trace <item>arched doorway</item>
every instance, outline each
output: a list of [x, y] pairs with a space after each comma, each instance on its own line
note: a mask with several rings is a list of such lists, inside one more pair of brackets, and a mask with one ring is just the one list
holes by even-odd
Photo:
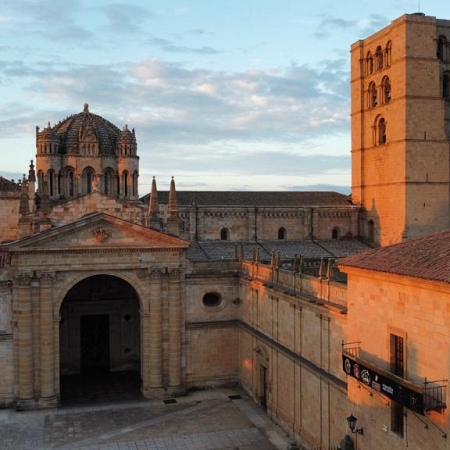
[[84, 279], [71, 288], [63, 300], [60, 311], [59, 341], [60, 345], [60, 380], [61, 402], [96, 402], [122, 400], [128, 400], [140, 397], [140, 363], [141, 359], [140, 342], [140, 325], [139, 302], [136, 291], [130, 284], [120, 278], [108, 275], [96, 275]]

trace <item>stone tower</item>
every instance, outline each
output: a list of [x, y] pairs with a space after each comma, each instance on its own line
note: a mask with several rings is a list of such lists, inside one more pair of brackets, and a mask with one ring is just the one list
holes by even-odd
[[450, 182], [449, 157], [450, 133], [450, 21], [437, 19], [419, 13], [405, 15], [393, 21], [390, 25], [364, 40], [356, 42], [351, 48], [351, 59], [352, 191], [353, 201], [362, 205], [364, 209], [360, 222], [360, 234], [378, 245], [388, 245], [449, 228], [449, 194]]
[[83, 112], [71, 116], [52, 127], [49, 122], [48, 127], [40, 131], [36, 126], [36, 166], [38, 186], [38, 192], [42, 193], [45, 178], [50, 200], [69, 199], [97, 191], [105, 195], [123, 199], [138, 200], [139, 157], [137, 155], [137, 146], [134, 129], [130, 131], [127, 125], [121, 130], [107, 120], [89, 111], [89, 107], [85, 103]]

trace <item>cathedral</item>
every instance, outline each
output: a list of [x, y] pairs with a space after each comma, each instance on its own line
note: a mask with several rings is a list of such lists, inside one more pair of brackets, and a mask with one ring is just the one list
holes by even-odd
[[173, 399], [195, 389], [210, 389], [221, 386], [239, 386], [302, 447], [327, 449], [339, 445], [345, 435], [360, 449], [445, 448], [450, 422], [446, 414], [446, 385], [450, 370], [450, 276], [448, 271], [450, 215], [450, 22], [418, 13], [404, 15], [366, 39], [351, 46], [352, 196], [331, 192], [177, 191], [174, 177], [168, 191], [159, 191], [154, 177], [150, 193], [139, 198], [138, 132], [124, 125], [121, 129], [85, 106], [83, 110], [41, 130], [36, 126], [36, 150], [27, 175], [18, 183], [0, 177], [0, 385], [0, 407], [19, 411], [58, 407], [65, 402], [65, 383], [74, 376], [79, 381], [110, 374], [126, 374], [143, 398]]

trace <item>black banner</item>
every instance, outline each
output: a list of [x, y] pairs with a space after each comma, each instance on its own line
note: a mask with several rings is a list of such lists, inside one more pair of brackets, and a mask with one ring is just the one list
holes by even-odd
[[424, 415], [424, 406], [423, 393], [419, 387], [415, 388], [408, 386], [408, 382], [398, 379], [393, 375], [380, 370], [375, 369], [359, 359], [347, 354], [343, 354], [343, 370], [350, 376], [356, 379], [365, 385], [375, 390], [401, 405], [417, 413]]

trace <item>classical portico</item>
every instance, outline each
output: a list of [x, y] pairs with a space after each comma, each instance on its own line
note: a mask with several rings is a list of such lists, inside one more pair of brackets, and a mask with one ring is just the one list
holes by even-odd
[[182, 240], [103, 214], [94, 214], [67, 225], [46, 231], [19, 241], [10, 247], [12, 281], [14, 370], [16, 374], [15, 397], [17, 409], [26, 409], [55, 407], [60, 399], [60, 375], [100, 370], [110, 371], [129, 370], [140, 371], [141, 391], [145, 398], [176, 394], [184, 390], [183, 353], [184, 326], [183, 322], [185, 251], [189, 244]]

